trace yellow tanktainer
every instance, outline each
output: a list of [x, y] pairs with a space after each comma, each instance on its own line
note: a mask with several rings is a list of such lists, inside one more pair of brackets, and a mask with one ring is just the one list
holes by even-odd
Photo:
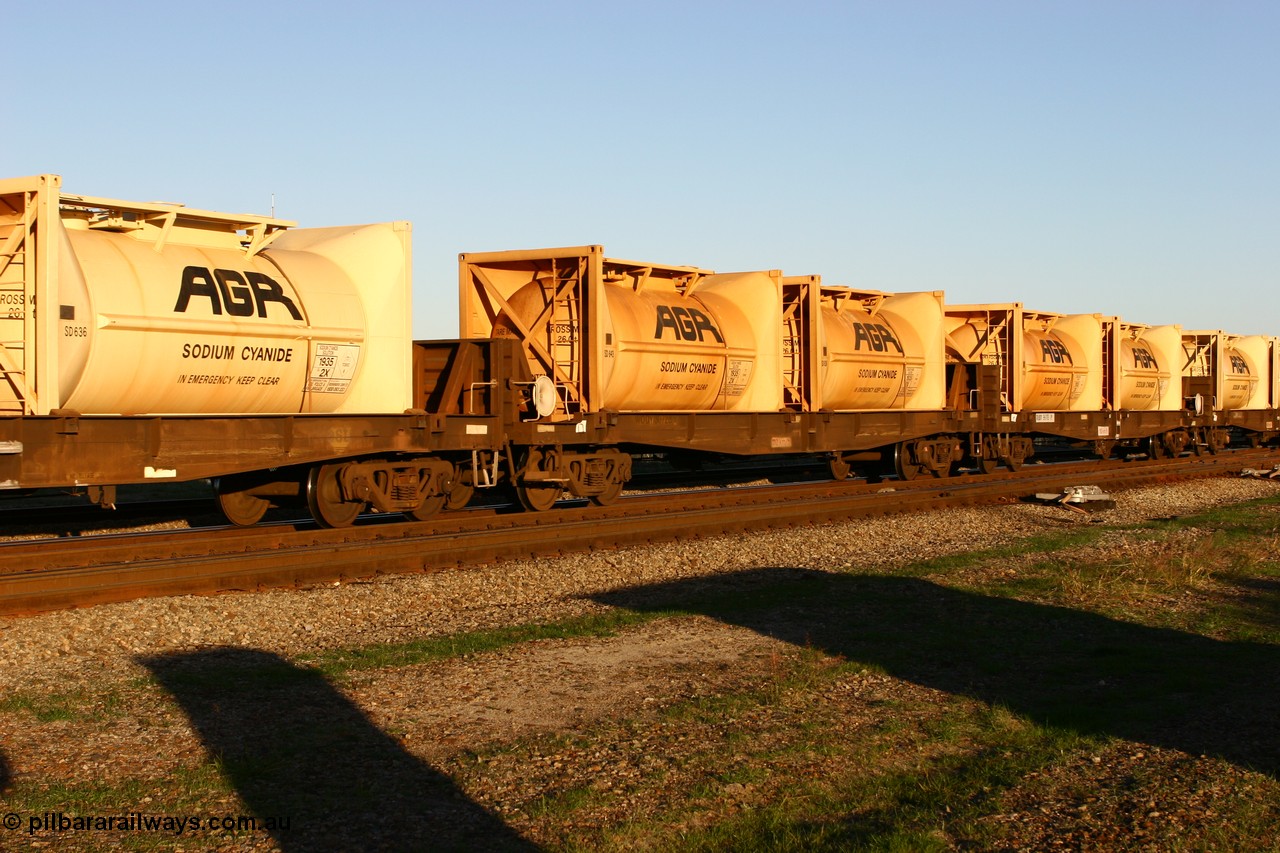
[[798, 409], [835, 411], [934, 410], [943, 408], [945, 395], [944, 330], [944, 301], [942, 291], [893, 293], [822, 284], [819, 275], [784, 278], [783, 353], [787, 401]]
[[1183, 365], [1182, 369], [1183, 391], [1193, 409], [1223, 411], [1264, 409], [1270, 405], [1271, 381], [1265, 374], [1273, 358], [1273, 338], [1265, 336], [1235, 336], [1219, 330], [1189, 330], [1182, 333]]
[[766, 271], [720, 274], [700, 268], [652, 264], [606, 258], [600, 245], [555, 249], [464, 254], [460, 256], [461, 335], [465, 338], [509, 337], [520, 341], [533, 372], [546, 398], [545, 415], [555, 421], [598, 411], [776, 411], [781, 408], [781, 340], [778, 332], [782, 289], [780, 272]]
[[44, 175], [0, 181], [0, 370], [0, 413], [42, 415], [63, 410], [87, 415], [402, 412], [412, 404], [409, 315], [410, 252], [408, 223], [294, 230], [292, 222], [268, 217], [197, 210], [174, 204], [141, 203], [63, 193], [59, 176]]
[[1123, 322], [1117, 318], [1108, 318], [1104, 323], [1107, 357], [1110, 369], [1106, 404], [1108, 408], [1126, 411], [1180, 411], [1183, 402], [1179, 372], [1181, 360], [1181, 327], [1176, 325], [1152, 327]]
[[1102, 351], [1102, 316], [1095, 314], [1068, 315], [1027, 310], [1021, 303], [987, 305], [948, 305], [946, 309], [948, 347], [961, 361], [1001, 366], [1003, 370], [1003, 409], [1015, 413], [1024, 411], [1043, 412], [1096, 411], [1102, 408], [1103, 386]]

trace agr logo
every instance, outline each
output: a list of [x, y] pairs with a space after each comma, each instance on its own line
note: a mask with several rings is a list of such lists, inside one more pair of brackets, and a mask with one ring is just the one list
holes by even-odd
[[664, 329], [672, 329], [675, 340], [696, 341], [704, 341], [703, 332], [709, 332], [718, 343], [724, 344], [723, 338], [713, 322], [706, 314], [698, 309], [675, 306], [658, 305], [656, 309], [657, 315], [657, 323], [655, 331], [655, 340], [663, 339]]
[[281, 285], [270, 277], [254, 271], [239, 272], [225, 269], [210, 269], [191, 265], [183, 270], [179, 294], [173, 311], [185, 314], [193, 297], [209, 298], [213, 315], [221, 315], [224, 309], [232, 317], [267, 316], [267, 303], [277, 303], [283, 306], [295, 320], [302, 321], [302, 316], [293, 301], [285, 294]]
[[1057, 340], [1047, 339], [1041, 339], [1042, 357], [1042, 362], [1052, 362], [1056, 364], [1074, 364], [1069, 351], [1063, 343]]

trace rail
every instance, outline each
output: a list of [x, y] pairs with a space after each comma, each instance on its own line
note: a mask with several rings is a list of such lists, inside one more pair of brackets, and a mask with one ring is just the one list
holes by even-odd
[[1244, 467], [1266, 467], [1280, 462], [1280, 451], [1262, 450], [1166, 461], [1078, 463], [1031, 467], [1014, 474], [872, 484], [831, 482], [637, 496], [610, 507], [567, 506], [549, 513], [460, 512], [426, 524], [398, 523], [329, 530], [297, 525], [185, 531], [167, 535], [72, 538], [0, 545], [0, 615], [23, 614], [156, 596], [286, 588], [370, 578], [374, 576], [440, 570], [515, 559], [785, 526], [797, 526], [950, 506], [1005, 501], [1035, 492], [1078, 485], [1083, 481], [1118, 488], [1169, 479], [1236, 474]]

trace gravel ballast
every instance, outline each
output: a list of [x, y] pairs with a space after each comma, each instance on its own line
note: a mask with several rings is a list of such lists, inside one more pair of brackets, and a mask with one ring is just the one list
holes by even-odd
[[388, 643], [508, 625], [554, 620], [608, 609], [590, 597], [606, 591], [765, 567], [786, 567], [828, 570], [884, 571], [907, 562], [997, 546], [1030, 535], [1092, 523], [1120, 525], [1195, 512], [1209, 507], [1273, 495], [1280, 487], [1275, 481], [1221, 478], [1128, 490], [1117, 494], [1117, 508], [1092, 515], [1034, 504], [954, 509], [739, 536], [721, 536], [599, 553], [589, 553], [299, 590], [150, 599], [0, 621], [0, 691], [59, 691], [82, 685], [146, 675], [137, 658], [221, 646], [248, 647], [289, 657], [330, 648]]

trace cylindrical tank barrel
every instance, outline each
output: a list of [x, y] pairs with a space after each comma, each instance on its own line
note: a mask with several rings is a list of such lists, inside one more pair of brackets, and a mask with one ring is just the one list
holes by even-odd
[[1060, 332], [1025, 330], [1022, 337], [1022, 366], [1023, 376], [1021, 409], [1042, 411], [1068, 411], [1079, 398], [1088, 379], [1090, 369], [1086, 353], [1074, 339]]
[[222, 234], [201, 246], [198, 234], [161, 245], [73, 220], [61, 232], [58, 263], [59, 356], [59, 406], [86, 414], [330, 412], [337, 410], [352, 391], [368, 333], [360, 292], [350, 277], [320, 253], [271, 249], [252, 255], [228, 246]]
[[870, 410], [902, 408], [919, 387], [923, 378], [925, 355], [920, 335], [908, 320], [883, 313], [871, 314], [850, 308], [839, 310], [830, 302], [821, 309], [821, 336], [824, 355], [821, 361], [822, 403], [825, 408], [840, 410]]
[[1259, 380], [1259, 374], [1252, 360], [1245, 351], [1229, 344], [1223, 347], [1223, 362], [1220, 368], [1222, 375], [1222, 398], [1218, 402], [1218, 409], [1233, 410], [1247, 407]]
[[1126, 337], [1120, 340], [1119, 368], [1116, 395], [1118, 408], [1129, 410], [1149, 410], [1157, 408], [1170, 378], [1169, 365], [1161, 365], [1152, 347], [1145, 340]]

